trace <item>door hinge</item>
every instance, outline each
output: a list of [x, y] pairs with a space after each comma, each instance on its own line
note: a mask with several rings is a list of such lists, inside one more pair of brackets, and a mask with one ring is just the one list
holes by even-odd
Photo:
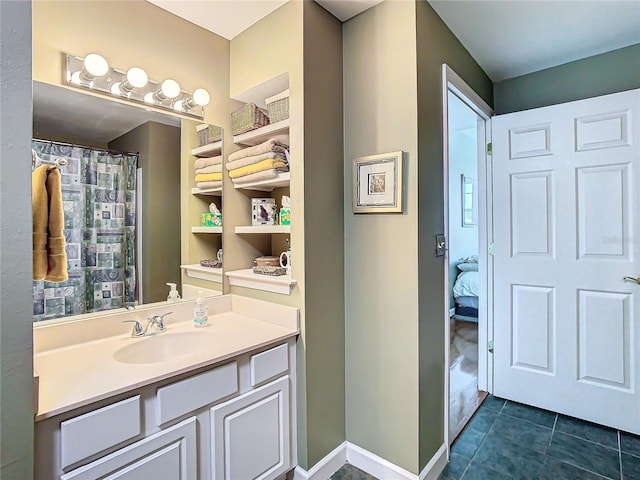
[[487, 143], [486, 150], [487, 155], [492, 155], [492, 142], [488, 142], [490, 143]]
[[493, 341], [489, 341], [488, 344], [488, 349], [489, 353], [494, 353], [494, 343]]
[[494, 244], [492, 241], [488, 246], [488, 254], [490, 255], [494, 255]]

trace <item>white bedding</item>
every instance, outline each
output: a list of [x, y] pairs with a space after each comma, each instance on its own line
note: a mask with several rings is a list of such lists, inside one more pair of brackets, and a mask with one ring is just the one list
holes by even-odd
[[462, 296], [479, 296], [479, 272], [475, 271], [466, 271], [460, 273], [456, 279], [453, 289], [453, 294], [454, 298]]

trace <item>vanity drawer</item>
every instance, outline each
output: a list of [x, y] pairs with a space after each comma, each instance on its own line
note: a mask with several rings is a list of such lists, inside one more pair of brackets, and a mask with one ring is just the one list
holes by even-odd
[[238, 392], [238, 371], [237, 364], [235, 361], [214, 369], [157, 389], [158, 426], [177, 418], [230, 395]]
[[289, 362], [288, 345], [284, 344], [263, 352], [256, 354], [251, 357], [250, 363], [251, 385], [254, 387], [272, 379], [287, 372], [289, 368]]
[[140, 395], [130, 398], [68, 420], [61, 423], [61, 462], [63, 468], [120, 443], [141, 434]]

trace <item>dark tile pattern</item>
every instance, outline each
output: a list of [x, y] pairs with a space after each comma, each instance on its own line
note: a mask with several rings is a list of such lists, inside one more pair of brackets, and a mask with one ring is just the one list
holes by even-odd
[[446, 467], [440, 476], [440, 480], [457, 480], [461, 478], [465, 470], [470, 463], [470, 459], [461, 455], [451, 451], [448, 465]]
[[501, 399], [492, 395], [488, 395], [482, 404], [482, 408], [499, 412], [504, 406], [506, 402], [504, 399]]
[[574, 436], [615, 449], [618, 449], [618, 432], [613, 429], [572, 418], [561, 415], [559, 415], [556, 424], [556, 430], [563, 433]]
[[620, 437], [621, 448], [622, 452], [640, 457], [640, 436], [630, 434], [621, 432]]
[[515, 417], [534, 423], [539, 424], [548, 428], [552, 428], [555, 422], [556, 414], [551, 412], [513, 402], [507, 402], [507, 403], [500, 413]]
[[346, 463], [335, 473], [330, 477], [330, 480], [377, 480], [376, 478], [348, 463]]
[[624, 480], [640, 480], [640, 458], [629, 455], [622, 453], [622, 464], [623, 476]]
[[549, 457], [544, 466], [539, 473], [539, 480], [602, 480], [603, 477], [587, 471], [580, 468], [554, 459]]
[[[640, 480], [640, 437], [527, 406], [489, 396], [452, 446], [449, 463], [438, 479], [440, 480]], [[378, 480], [372, 476], [347, 463], [329, 480]], [[618, 446], [618, 433], [620, 437], [620, 446]]]
[[618, 478], [620, 475], [620, 463], [618, 450], [609, 448], [584, 440], [558, 432], [554, 434], [552, 442], [549, 448], [548, 455], [559, 460], [572, 465], [577, 466], [610, 478]]
[[[489, 396], [452, 446], [451, 462], [439, 478], [439, 480], [604, 480], [640, 480], [640, 437], [624, 433], [543, 410]], [[620, 433], [620, 447], [617, 441]]]
[[468, 426], [457, 439], [451, 447], [451, 452], [458, 454], [467, 458], [472, 458], [486, 435], [486, 432], [478, 431]]

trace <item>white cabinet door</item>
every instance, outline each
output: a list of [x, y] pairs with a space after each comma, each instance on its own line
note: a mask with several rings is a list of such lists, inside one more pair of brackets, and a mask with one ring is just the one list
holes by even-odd
[[197, 478], [196, 418], [192, 417], [174, 426], [164, 430], [73, 471], [61, 476], [61, 480], [94, 480], [98, 478], [106, 480], [192, 480]]
[[280, 379], [211, 409], [212, 451], [212, 471], [214, 480], [237, 480], [272, 479], [290, 469], [291, 463], [289, 385], [289, 376]]
[[494, 290], [494, 395], [511, 399], [635, 433], [640, 433], [640, 371], [638, 360], [640, 345], [640, 285], [623, 278], [640, 276], [640, 89], [575, 102], [493, 117]]

